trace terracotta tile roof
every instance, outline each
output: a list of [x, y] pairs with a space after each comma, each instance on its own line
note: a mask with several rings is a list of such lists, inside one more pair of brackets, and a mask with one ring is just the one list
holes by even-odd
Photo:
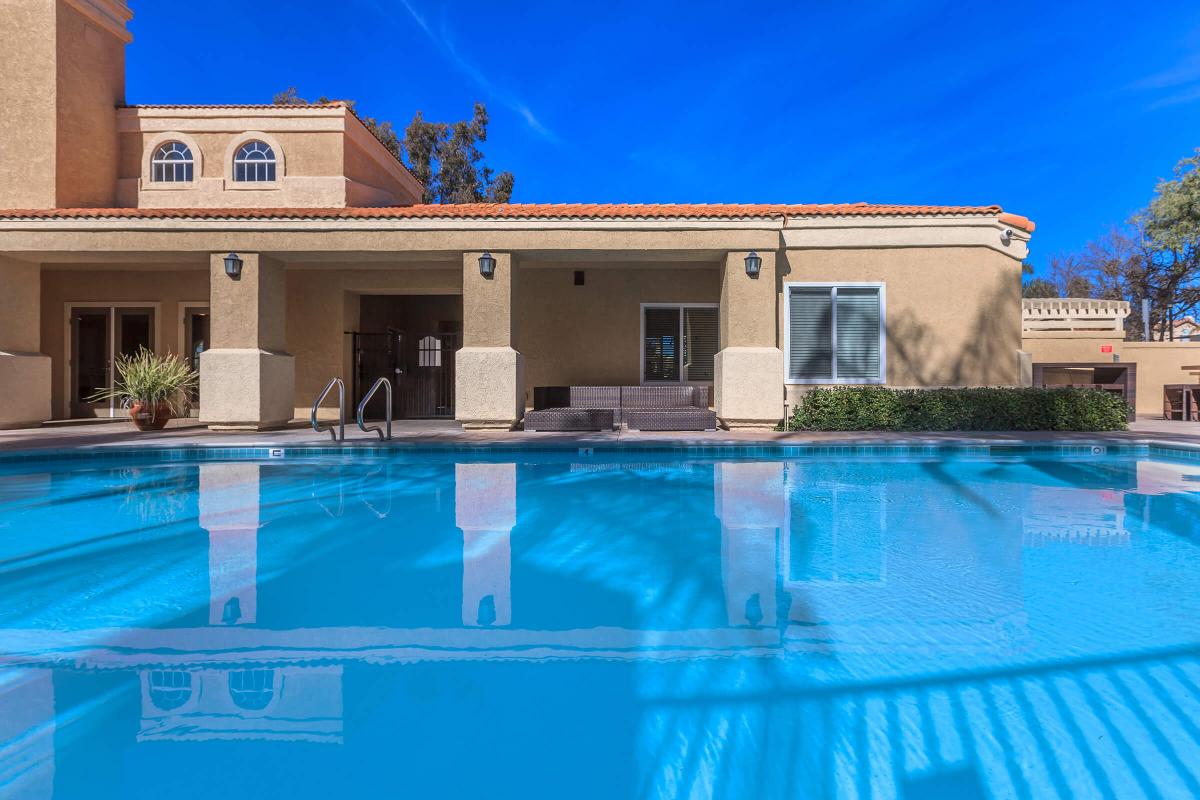
[[573, 219], [586, 220], [609, 219], [777, 219], [811, 216], [994, 216], [1006, 224], [1028, 231], [1034, 230], [1034, 223], [1024, 217], [1003, 212], [999, 206], [878, 205], [865, 203], [830, 204], [509, 204], [474, 203], [373, 208], [158, 209], [100, 208], [36, 210], [0, 210], [0, 219], [269, 219], [291, 220], [312, 219]]
[[324, 108], [347, 107], [347, 103], [343, 101], [332, 101], [323, 103], [293, 104], [289, 105], [269, 103], [247, 104], [216, 103], [212, 104], [130, 104], [117, 106], [118, 108], [139, 109], [185, 110], [192, 109], [244, 109], [255, 110], [301, 108], [309, 107]]

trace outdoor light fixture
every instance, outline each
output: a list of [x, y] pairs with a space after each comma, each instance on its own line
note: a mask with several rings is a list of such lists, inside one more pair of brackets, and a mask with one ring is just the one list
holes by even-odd
[[479, 268], [481, 276], [488, 279], [492, 278], [495, 272], [496, 264], [496, 259], [488, 252], [484, 252], [479, 258]]
[[755, 251], [751, 251], [745, 258], [745, 267], [747, 275], [752, 278], [757, 278], [761, 269], [762, 259]]
[[235, 253], [231, 253], [224, 257], [225, 272], [232, 280], [240, 280], [244, 260]]

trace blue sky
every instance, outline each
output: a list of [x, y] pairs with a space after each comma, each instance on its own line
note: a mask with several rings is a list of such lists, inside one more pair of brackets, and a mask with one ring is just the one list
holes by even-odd
[[[294, 84], [302, 95], [356, 99], [362, 112], [405, 126], [418, 108], [430, 119], [462, 119], [477, 99], [487, 104], [492, 121], [486, 151], [490, 165], [516, 174], [515, 202], [872, 202], [1000, 205], [1037, 221], [1032, 259], [1042, 270], [1051, 254], [1074, 250], [1149, 201], [1155, 182], [1200, 144], [1200, 2], [1186, 2], [894, 3], [565, 2], [483, 3], [422, 0], [296, 0], [246, 3], [242, 0], [133, 1], [135, 42], [128, 50], [128, 102], [269, 102], [273, 93]], [[198, 54], [180, 64], [180, 53]]]

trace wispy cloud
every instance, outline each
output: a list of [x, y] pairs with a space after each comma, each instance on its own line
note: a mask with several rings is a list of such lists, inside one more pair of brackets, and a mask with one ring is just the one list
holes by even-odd
[[1168, 68], [1143, 77], [1131, 83], [1129, 88], [1138, 92], [1160, 95], [1147, 108], [1151, 110], [1194, 102], [1200, 100], [1200, 55], [1191, 55]]
[[[559, 144], [559, 138], [552, 130], [542, 123], [530, 107], [513, 91], [496, 83], [477, 66], [461, 53], [456, 44], [444, 14], [436, 29], [410, 0], [398, 0], [408, 14], [433, 44], [446, 56], [453, 66], [466, 76], [487, 95], [523, 118], [530, 129], [549, 142]], [[390, 16], [389, 9], [378, 0], [366, 0], [370, 6], [386, 18]]]

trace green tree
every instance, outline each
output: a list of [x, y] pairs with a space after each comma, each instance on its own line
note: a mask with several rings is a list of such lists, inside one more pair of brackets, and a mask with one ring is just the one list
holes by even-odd
[[1174, 322], [1195, 313], [1200, 306], [1200, 149], [1196, 154], [1176, 164], [1173, 179], [1159, 181], [1149, 206], [1134, 215], [1124, 225], [1115, 227], [1086, 246], [1074, 259], [1074, 268], [1063, 273], [1083, 275], [1092, 286], [1094, 295], [1102, 298], [1125, 300], [1131, 303], [1131, 313], [1126, 322], [1127, 336], [1132, 339], [1143, 338], [1142, 299], [1150, 299], [1150, 325], [1152, 338], [1161, 340], [1174, 338]]
[[1042, 278], [1033, 278], [1022, 285], [1022, 296], [1025, 298], [1057, 298], [1061, 296], [1058, 289], [1052, 282]]
[[476, 102], [471, 119], [449, 123], [427, 121], [419, 110], [405, 131], [404, 145], [413, 173], [425, 186], [425, 203], [509, 202], [515, 179], [511, 172], [496, 173], [483, 163], [483, 154], [477, 145], [486, 141], [489, 119], [484, 105]]
[[[484, 163], [484, 155], [478, 146], [487, 140], [488, 115], [482, 103], [475, 103], [471, 119], [453, 122], [429, 122], [418, 109], [401, 140], [390, 121], [384, 121], [357, 113], [355, 101], [340, 101], [346, 104], [364, 124], [398, 160], [405, 164], [424, 188], [423, 203], [509, 202], [515, 181], [511, 171], [496, 173]], [[273, 103], [277, 105], [308, 105], [309, 101], [299, 96], [295, 87], [290, 87], [274, 96]], [[315, 101], [320, 104], [339, 101], [323, 96]]]

